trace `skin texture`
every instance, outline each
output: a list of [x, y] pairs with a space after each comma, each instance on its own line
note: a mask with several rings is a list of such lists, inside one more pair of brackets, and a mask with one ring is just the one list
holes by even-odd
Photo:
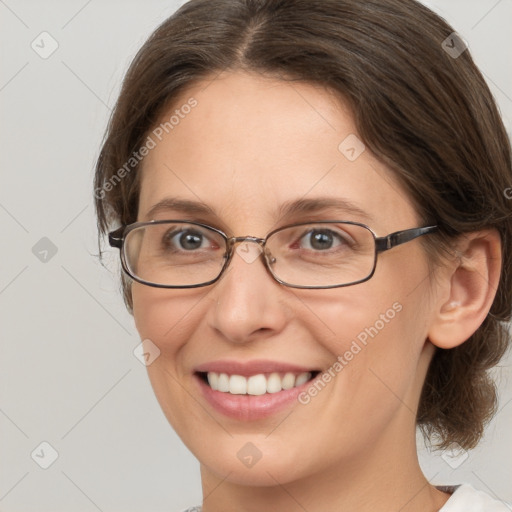
[[[350, 287], [325, 290], [304, 290], [285, 287], [271, 279], [260, 258], [249, 264], [235, 253], [227, 273], [215, 284], [203, 288], [167, 290], [132, 284], [135, 323], [142, 339], [150, 338], [162, 354], [147, 368], [151, 382], [166, 418], [200, 462], [205, 512], [281, 510], [292, 511], [371, 510], [438, 511], [450, 496], [430, 486], [419, 468], [416, 451], [415, 415], [424, 378], [436, 345], [449, 348], [463, 342], [480, 325], [488, 311], [499, 274], [499, 241], [495, 232], [465, 236], [460, 249], [467, 257], [450, 260], [432, 277], [419, 239], [380, 254], [375, 275], [369, 281]], [[181, 218], [201, 221], [224, 230], [229, 236], [264, 236], [274, 228], [299, 221], [342, 219], [368, 223], [378, 236], [421, 225], [413, 206], [388, 169], [365, 150], [353, 163], [337, 147], [349, 134], [357, 134], [349, 109], [337, 98], [322, 87], [267, 78], [256, 73], [227, 72], [184, 91], [170, 113], [193, 96], [199, 104], [152, 149], [143, 162], [138, 220]], [[299, 403], [262, 421], [242, 422], [220, 415], [201, 397], [192, 375], [196, 365], [220, 359], [240, 360], [267, 359], [327, 370], [365, 327], [371, 326], [396, 302], [403, 307], [307, 406]], [[319, 197], [344, 197], [368, 213], [368, 220], [347, 212], [332, 210], [280, 218], [277, 210], [285, 201]], [[198, 216], [168, 209], [148, 217], [149, 208], [168, 196], [206, 203], [216, 214]], [[236, 453], [249, 441], [261, 452], [261, 458], [251, 469], [242, 464]]]

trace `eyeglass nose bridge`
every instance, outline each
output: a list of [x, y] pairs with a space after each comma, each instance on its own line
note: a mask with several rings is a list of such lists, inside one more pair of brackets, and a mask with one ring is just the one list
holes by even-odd
[[262, 251], [264, 251], [265, 245], [265, 239], [257, 237], [249, 236], [241, 236], [239, 237], [233, 237], [227, 238], [227, 253], [231, 258], [234, 248], [235, 244], [243, 242], [248, 241], [256, 243], [261, 247]]
[[228, 248], [231, 249], [236, 243], [246, 241], [248, 240], [257, 243], [262, 247], [264, 246], [265, 240], [265, 239], [257, 237], [249, 236], [241, 236], [239, 237], [231, 237], [227, 239]]
[[238, 237], [231, 237], [227, 239], [227, 248], [228, 260], [231, 260], [234, 250], [235, 244], [250, 241], [258, 244], [261, 249], [261, 253], [257, 257], [263, 256], [264, 263], [267, 267], [275, 261], [275, 259], [266, 247], [266, 239], [257, 237], [249, 236], [242, 236]]

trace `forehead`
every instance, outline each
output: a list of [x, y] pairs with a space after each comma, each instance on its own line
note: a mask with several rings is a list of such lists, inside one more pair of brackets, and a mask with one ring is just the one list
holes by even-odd
[[[329, 91], [317, 85], [271, 79], [260, 75], [237, 72], [221, 74], [196, 84], [182, 93], [162, 117], [162, 123], [148, 134], [155, 146], [143, 160], [139, 214], [139, 220], [148, 220], [158, 202], [170, 205], [175, 199], [205, 204], [212, 217], [226, 228], [262, 229], [261, 224], [272, 229], [293, 202], [323, 198], [342, 200], [354, 207], [348, 220], [374, 219], [374, 229], [395, 223], [402, 229], [405, 224], [412, 225], [415, 213], [405, 193], [389, 170], [374, 158], [360, 140], [350, 111], [342, 100]], [[357, 210], [367, 214], [366, 219], [357, 218]], [[301, 214], [313, 214], [312, 209], [303, 208]], [[158, 218], [165, 218], [165, 211], [161, 207]], [[175, 212], [169, 207], [167, 217]]]

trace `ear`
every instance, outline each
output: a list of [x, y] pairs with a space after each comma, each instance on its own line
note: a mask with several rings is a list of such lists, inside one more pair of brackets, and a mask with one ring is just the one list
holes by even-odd
[[499, 234], [496, 229], [467, 233], [461, 236], [457, 245], [457, 258], [449, 263], [441, 272], [439, 285], [442, 293], [439, 293], [428, 335], [428, 339], [439, 348], [450, 349], [463, 343], [478, 329], [488, 314], [497, 291], [501, 269], [501, 243]]

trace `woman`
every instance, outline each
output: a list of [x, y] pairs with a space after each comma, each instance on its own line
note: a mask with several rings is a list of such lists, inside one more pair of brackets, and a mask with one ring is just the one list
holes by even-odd
[[466, 484], [449, 488], [429, 484], [417, 461], [415, 434], [417, 425], [437, 447], [474, 448], [496, 408], [496, 392], [487, 372], [500, 360], [510, 342], [507, 326], [512, 311], [511, 204], [506, 192], [512, 182], [510, 145], [492, 97], [463, 42], [443, 20], [414, 0], [191, 0], [163, 23], [142, 47], [128, 71], [97, 164], [95, 187], [99, 229], [122, 254], [124, 296], [143, 342], [151, 385], [169, 422], [201, 464], [204, 512], [287, 510], [292, 511], [499, 511], [508, 506]]

